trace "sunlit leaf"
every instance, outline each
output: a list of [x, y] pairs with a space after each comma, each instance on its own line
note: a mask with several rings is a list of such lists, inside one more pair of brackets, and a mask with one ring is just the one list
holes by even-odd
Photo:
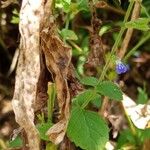
[[81, 12], [82, 10], [85, 11], [89, 11], [89, 1], [87, 0], [78, 0], [78, 8]]
[[16, 24], [20, 23], [19, 22], [19, 17], [13, 16], [11, 20], [11, 23]]
[[62, 29], [60, 33], [63, 38], [67, 40], [77, 40], [78, 38], [74, 31], [72, 30], [66, 29]]
[[52, 123], [40, 123], [42, 124], [38, 124], [37, 126], [38, 132], [39, 130], [40, 137], [42, 140], [49, 141], [49, 139], [47, 135], [46, 134], [46, 133], [48, 130], [52, 125]]
[[111, 26], [109, 25], [105, 25], [101, 27], [99, 33], [100, 37], [101, 36], [106, 33], [109, 32], [107, 31], [111, 29]]
[[46, 150], [58, 150], [58, 146], [52, 143], [47, 143], [46, 146]]
[[68, 13], [70, 10], [70, 8], [71, 0], [56, 0], [55, 5], [56, 8], [63, 8], [64, 12]]
[[126, 23], [125, 22], [125, 27], [128, 28], [132, 28], [144, 31], [148, 31], [150, 28], [149, 26], [150, 20], [149, 18], [138, 18], [138, 19], [131, 21], [130, 21]]

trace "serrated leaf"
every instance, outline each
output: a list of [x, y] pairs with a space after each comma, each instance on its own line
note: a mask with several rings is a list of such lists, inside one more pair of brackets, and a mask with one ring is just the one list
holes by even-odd
[[94, 77], [85, 77], [81, 79], [80, 82], [85, 85], [96, 86], [98, 83], [98, 79], [97, 79]]
[[149, 26], [150, 20], [149, 18], [138, 18], [138, 19], [131, 21], [130, 21], [126, 23], [125, 22], [125, 27], [128, 28], [132, 28], [144, 31], [148, 31], [150, 28]]
[[15, 139], [9, 142], [9, 147], [12, 148], [19, 148], [23, 146], [23, 142], [21, 138], [20, 138], [18, 135]]
[[137, 103], [140, 104], [146, 104], [148, 100], [148, 96], [146, 92], [142, 89], [140, 88], [138, 88], [138, 94]]
[[86, 91], [82, 92], [73, 99], [73, 105], [79, 106], [84, 108], [89, 102], [97, 98], [98, 97], [100, 96], [93, 90], [84, 90]]
[[63, 38], [67, 40], [77, 40], [78, 38], [74, 31], [72, 30], [66, 29], [62, 29], [60, 33]]
[[72, 111], [70, 120], [68, 126], [67, 130], [67, 134], [71, 141], [73, 141], [75, 144], [83, 149], [90, 150], [103, 150], [107, 141], [108, 141], [109, 137], [108, 133], [109, 131], [109, 130], [105, 122], [97, 113], [90, 111], [85, 110], [78, 107], [74, 107]]
[[52, 123], [40, 123], [42, 124], [38, 124], [37, 126], [38, 132], [39, 130], [40, 137], [42, 140], [49, 141], [49, 139], [47, 135], [46, 134], [46, 133], [48, 130], [52, 125]]
[[117, 85], [110, 81], [103, 81], [99, 83], [96, 87], [97, 92], [105, 96], [107, 96], [111, 99], [120, 101], [121, 100], [123, 99], [121, 90], [119, 88]]

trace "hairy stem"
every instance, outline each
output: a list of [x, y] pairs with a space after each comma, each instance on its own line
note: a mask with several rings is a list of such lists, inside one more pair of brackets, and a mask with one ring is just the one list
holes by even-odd
[[[102, 72], [100, 78], [99, 76], [99, 81], [102, 81], [104, 78], [109, 66], [111, 60], [113, 55], [116, 51], [120, 43], [121, 39], [122, 36], [126, 28], [124, 27], [122, 27], [120, 31], [114, 44], [111, 51], [109, 58], [107, 60]], [[123, 23], [126, 23], [131, 13], [133, 5], [134, 5], [134, 1], [131, 1], [129, 5], [124, 19]]]

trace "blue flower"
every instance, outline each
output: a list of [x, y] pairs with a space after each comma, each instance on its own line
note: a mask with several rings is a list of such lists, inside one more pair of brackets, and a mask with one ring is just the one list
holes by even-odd
[[116, 63], [116, 70], [117, 74], [121, 74], [125, 73], [129, 70], [129, 66], [121, 61], [122, 60], [117, 60]]

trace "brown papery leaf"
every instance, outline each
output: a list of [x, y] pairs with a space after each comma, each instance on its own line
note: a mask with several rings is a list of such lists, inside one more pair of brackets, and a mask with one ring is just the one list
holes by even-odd
[[47, 134], [52, 141], [56, 144], [59, 144], [63, 139], [65, 135], [66, 131], [67, 124], [65, 123], [68, 123], [67, 120], [63, 119], [65, 120], [62, 120], [57, 123], [50, 128], [47, 132]]
[[51, 8], [51, 4], [49, 0], [45, 5], [45, 12], [44, 16], [45, 16], [41, 22], [42, 22], [41, 27], [41, 48], [44, 52], [46, 61], [46, 65], [49, 71], [53, 77], [55, 84], [56, 82], [56, 87], [57, 97], [60, 115], [59, 121], [50, 128], [47, 133], [51, 141], [56, 144], [60, 143], [63, 139], [66, 131], [70, 114], [70, 95], [68, 87], [67, 78], [68, 69], [71, 59], [71, 50], [72, 49], [67, 46], [61, 41], [56, 33], [57, 26], [55, 24], [53, 20], [53, 16], [52, 16], [50, 8]]

